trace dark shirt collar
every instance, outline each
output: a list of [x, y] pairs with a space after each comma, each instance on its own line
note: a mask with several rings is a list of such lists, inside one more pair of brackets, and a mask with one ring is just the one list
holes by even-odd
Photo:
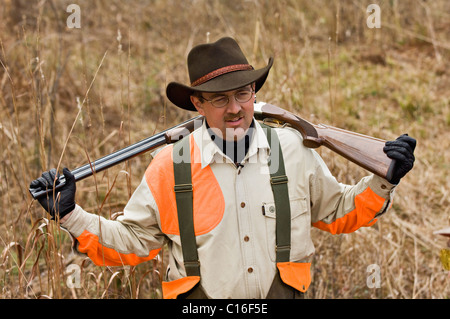
[[228, 141], [224, 140], [213, 132], [210, 128], [205, 118], [205, 124], [208, 132], [211, 138], [214, 142], [224, 154], [228, 157], [236, 164], [240, 164], [245, 157], [249, 149], [250, 143], [254, 134], [255, 126], [254, 119], [252, 122], [244, 137], [237, 141]]

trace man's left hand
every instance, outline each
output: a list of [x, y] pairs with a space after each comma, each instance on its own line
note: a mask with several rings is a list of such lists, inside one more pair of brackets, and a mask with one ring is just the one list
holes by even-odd
[[387, 141], [383, 150], [389, 158], [395, 160], [395, 164], [394, 169], [393, 176], [389, 182], [393, 184], [398, 184], [403, 177], [412, 169], [415, 161], [414, 152], [416, 145], [416, 140], [406, 134], [403, 134], [394, 141]]

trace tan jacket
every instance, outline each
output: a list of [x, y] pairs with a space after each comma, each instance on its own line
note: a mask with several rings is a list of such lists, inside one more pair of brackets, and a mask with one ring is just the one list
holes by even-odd
[[[210, 138], [205, 126], [201, 126], [190, 135], [194, 197], [194, 224], [201, 267], [201, 285], [209, 298], [265, 298], [276, 273], [275, 252], [275, 216], [274, 201], [269, 179], [267, 160], [270, 149], [262, 127], [256, 122], [256, 130], [247, 155], [239, 168], [223, 154]], [[113, 221], [88, 213], [78, 206], [63, 226], [77, 238], [79, 251], [88, 255], [96, 264], [103, 265], [137, 264], [155, 257], [164, 244], [168, 244], [170, 258], [166, 281], [172, 281], [186, 276], [183, 264], [175, 199], [172, 157], [172, 144], [161, 150], [155, 157], [147, 169], [144, 177], [124, 209], [124, 215]], [[382, 213], [391, 205], [395, 186], [377, 176], [367, 176], [354, 186], [339, 184], [316, 152], [303, 146], [301, 134], [289, 128], [277, 128], [285, 161], [291, 209], [291, 262], [308, 262], [315, 250], [310, 235], [311, 226], [336, 234], [352, 232], [363, 226], [371, 226]], [[307, 290], [310, 279], [305, 282]]]

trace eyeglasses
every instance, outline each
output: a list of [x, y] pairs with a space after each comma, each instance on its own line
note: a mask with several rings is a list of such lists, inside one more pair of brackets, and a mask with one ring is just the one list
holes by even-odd
[[228, 95], [221, 95], [217, 96], [210, 100], [207, 99], [202, 96], [202, 99], [206, 100], [206, 101], [212, 103], [210, 104], [217, 108], [222, 108], [228, 104], [230, 100], [229, 101], [230, 96], [234, 96], [235, 100], [240, 103], [245, 103], [249, 101], [253, 97], [253, 93], [255, 93], [255, 91], [251, 90], [240, 90], [235, 93], [236, 94]]

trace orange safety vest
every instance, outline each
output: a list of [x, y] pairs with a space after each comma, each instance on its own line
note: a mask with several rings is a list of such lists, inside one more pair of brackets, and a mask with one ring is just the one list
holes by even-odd
[[[276, 232], [276, 260], [278, 272], [266, 297], [271, 298], [302, 298], [311, 281], [310, 272], [310, 263], [296, 263], [290, 262], [291, 216], [287, 183], [288, 179], [286, 175], [281, 147], [276, 133], [272, 128], [263, 125], [267, 128], [266, 132], [270, 147], [272, 147], [272, 138], [279, 147], [278, 158], [274, 159], [270, 154], [268, 165], [276, 159], [278, 170], [271, 173], [271, 184], [277, 213]], [[184, 263], [187, 276], [174, 281], [162, 283], [163, 297], [167, 299], [180, 298], [207, 298], [200, 285], [200, 262], [198, 257], [193, 218], [193, 192], [191, 168], [191, 163], [186, 161], [178, 162], [173, 162], [175, 184], [174, 189], [176, 201], [178, 222]], [[183, 152], [190, 149], [189, 138], [185, 138], [174, 145], [173, 150], [173, 158], [187, 158]]]

